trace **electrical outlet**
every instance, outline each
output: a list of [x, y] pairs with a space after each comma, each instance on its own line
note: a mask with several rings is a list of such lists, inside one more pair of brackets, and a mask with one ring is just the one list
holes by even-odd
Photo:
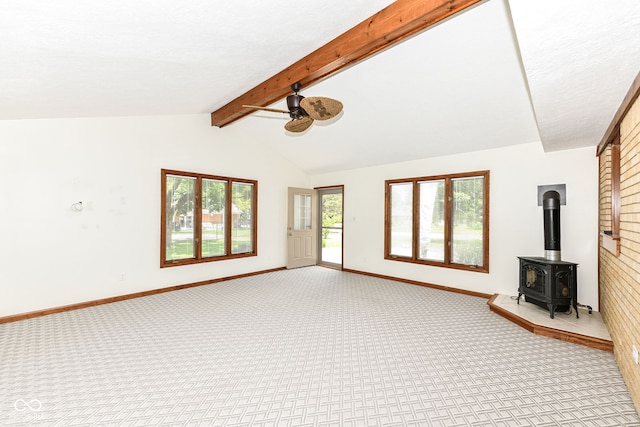
[[[120, 282], [124, 282], [126, 279], [126, 274], [124, 273], [120, 273], [119, 278]], [[637, 356], [636, 359], [637, 361]], [[636, 352], [637, 354], [637, 351]]]
[[639, 364], [639, 355], [637, 347], [634, 345], [633, 344], [632, 351], [632, 355], [633, 359], [636, 364]]

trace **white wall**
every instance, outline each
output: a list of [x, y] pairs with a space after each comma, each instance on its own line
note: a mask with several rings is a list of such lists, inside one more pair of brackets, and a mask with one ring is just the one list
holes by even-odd
[[[291, 163], [245, 139], [238, 127], [213, 128], [206, 115], [0, 121], [0, 176], [3, 186], [0, 218], [0, 317], [131, 293], [279, 267], [285, 265], [286, 237], [286, 188], [345, 184], [345, 267], [485, 293], [517, 293], [517, 255], [543, 255], [542, 210], [537, 204], [537, 185], [566, 183], [568, 204], [561, 209], [563, 259], [579, 263], [579, 301], [597, 308], [597, 159], [592, 148], [544, 154], [538, 143], [308, 177]], [[483, 274], [383, 260], [384, 180], [388, 179], [491, 169], [490, 274]], [[259, 244], [257, 257], [160, 269], [160, 168], [175, 169], [259, 180]], [[81, 200], [85, 210], [75, 213], [70, 205]]]
[[[597, 310], [598, 180], [598, 165], [594, 147], [545, 154], [539, 144], [533, 143], [459, 155], [427, 159], [335, 173], [311, 176], [313, 186], [344, 185], [344, 267], [347, 268], [491, 294], [517, 295], [518, 281], [518, 256], [544, 256], [543, 211], [537, 204], [537, 185], [566, 184], [567, 204], [561, 207], [561, 238], [562, 260], [578, 263], [578, 299], [580, 303], [590, 305]], [[490, 169], [490, 273], [487, 274], [384, 260], [384, 180], [391, 179], [474, 171]]]
[[[158, 288], [200, 281], [283, 266], [285, 262], [286, 240], [286, 192], [288, 186], [306, 187], [310, 184], [305, 174], [285, 160], [239, 138], [233, 126], [222, 129], [211, 127], [208, 115], [7, 121], [0, 121], [0, 178], [3, 185], [0, 214], [0, 317]], [[166, 168], [258, 180], [259, 192], [258, 257], [160, 269], [160, 168]], [[74, 212], [70, 205], [82, 200], [84, 208], [82, 212]]]

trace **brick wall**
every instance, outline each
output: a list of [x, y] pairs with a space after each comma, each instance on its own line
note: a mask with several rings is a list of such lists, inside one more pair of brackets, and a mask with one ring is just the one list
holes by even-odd
[[[620, 124], [620, 252], [619, 257], [602, 246], [604, 237], [600, 236], [599, 261], [600, 311], [612, 337], [614, 344], [614, 354], [637, 410], [640, 412], [640, 365], [636, 365], [632, 358], [632, 345], [640, 350], [640, 99], [638, 97]], [[612, 216], [612, 188], [611, 184], [612, 170], [611, 145], [600, 156], [600, 231], [611, 230]]]

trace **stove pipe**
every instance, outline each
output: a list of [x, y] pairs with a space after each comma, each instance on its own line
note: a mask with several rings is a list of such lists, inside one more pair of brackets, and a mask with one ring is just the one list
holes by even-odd
[[545, 253], [545, 258], [554, 261], [561, 261], [560, 240], [560, 194], [556, 191], [551, 190], [543, 193], [543, 209], [544, 231]]

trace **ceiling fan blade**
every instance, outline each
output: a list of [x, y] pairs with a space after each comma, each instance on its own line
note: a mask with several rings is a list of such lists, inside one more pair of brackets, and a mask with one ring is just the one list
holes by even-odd
[[297, 133], [302, 132], [309, 128], [314, 120], [310, 117], [302, 117], [302, 118], [290, 121], [286, 123], [284, 127], [287, 131]]
[[243, 108], [250, 108], [267, 111], [272, 112], [284, 113], [289, 114], [289, 111], [287, 110], [278, 109], [265, 107], [249, 105], [243, 105]]
[[339, 101], [331, 98], [323, 97], [306, 97], [300, 101], [301, 107], [315, 120], [328, 120], [338, 115], [343, 110], [343, 104]]

